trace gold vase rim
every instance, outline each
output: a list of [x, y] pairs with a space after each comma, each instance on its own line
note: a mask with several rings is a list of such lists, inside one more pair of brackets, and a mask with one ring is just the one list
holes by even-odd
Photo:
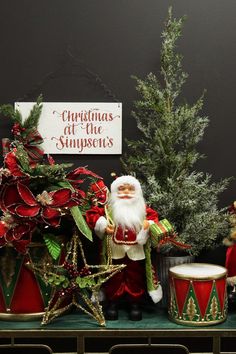
[[42, 318], [45, 312], [26, 313], [8, 313], [0, 312], [0, 320], [11, 321], [29, 321], [36, 320]]

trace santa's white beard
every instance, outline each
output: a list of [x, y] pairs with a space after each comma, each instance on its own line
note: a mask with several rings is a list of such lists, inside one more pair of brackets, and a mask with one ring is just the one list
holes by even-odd
[[141, 228], [146, 215], [146, 208], [144, 199], [141, 194], [141, 196], [136, 196], [130, 199], [120, 199], [115, 195], [111, 195], [109, 203], [111, 207], [113, 220], [115, 224], [120, 226], [123, 228], [127, 228], [135, 230], [137, 232], [139, 232]]

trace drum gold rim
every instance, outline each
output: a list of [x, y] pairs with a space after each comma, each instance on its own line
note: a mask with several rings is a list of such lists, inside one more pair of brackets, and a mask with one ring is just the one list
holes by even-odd
[[169, 320], [178, 324], [189, 326], [201, 327], [202, 326], [207, 326], [219, 324], [225, 321], [227, 317], [228, 316], [226, 316], [219, 320], [209, 321], [198, 321], [200, 322], [192, 321], [187, 321], [174, 318], [169, 315]]
[[177, 266], [171, 267], [169, 270], [169, 275], [173, 277], [178, 279], [193, 280], [214, 280], [222, 278], [226, 276], [227, 276], [227, 270], [225, 267], [218, 265], [214, 264], [200, 263], [187, 263], [188, 266], [192, 264], [199, 265], [203, 265], [210, 266], [208, 265], [216, 266], [222, 269], [222, 273], [218, 273], [220, 274], [206, 276], [202, 275], [198, 276], [186, 273], [187, 274], [180, 274], [172, 270], [174, 268], [179, 266]]
[[11, 321], [30, 321], [39, 319], [43, 317], [44, 313], [45, 312], [38, 312], [34, 313], [18, 313], [20, 314], [14, 313], [0, 313], [0, 320]]

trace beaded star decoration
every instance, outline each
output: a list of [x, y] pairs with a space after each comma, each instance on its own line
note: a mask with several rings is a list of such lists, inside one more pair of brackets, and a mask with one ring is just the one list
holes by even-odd
[[[101, 285], [126, 266], [124, 265], [114, 265], [108, 262], [106, 265], [88, 265], [85, 256], [82, 243], [77, 233], [75, 232], [70, 242], [64, 262], [60, 265], [51, 265], [47, 264], [43, 266], [30, 263], [29, 266], [37, 274], [39, 274], [46, 284], [50, 284], [53, 288], [50, 300], [46, 309], [42, 321], [42, 325], [47, 324], [57, 317], [68, 311], [70, 308], [75, 307], [92, 317], [101, 325], [105, 326], [105, 319], [103, 314], [102, 307], [99, 302], [99, 292]], [[81, 258], [83, 262], [83, 267], [78, 267], [78, 251], [80, 251]]]

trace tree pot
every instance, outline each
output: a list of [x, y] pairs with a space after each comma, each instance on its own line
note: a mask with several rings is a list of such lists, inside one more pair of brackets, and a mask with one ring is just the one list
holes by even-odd
[[158, 253], [157, 258], [157, 271], [158, 277], [162, 287], [163, 293], [163, 297], [158, 306], [161, 308], [167, 308], [168, 306], [169, 301], [170, 297], [169, 276], [169, 268], [170, 268], [177, 265], [194, 262], [194, 256], [187, 255], [185, 256], [166, 256]]

